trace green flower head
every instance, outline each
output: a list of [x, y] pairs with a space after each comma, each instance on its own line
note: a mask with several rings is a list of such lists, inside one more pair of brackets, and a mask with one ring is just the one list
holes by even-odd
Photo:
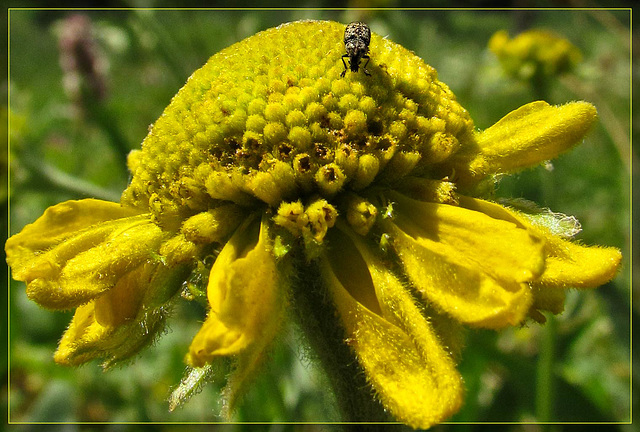
[[75, 365], [100, 357], [110, 364], [134, 355], [163, 328], [170, 305], [189, 296], [180, 295], [183, 282], [205, 272], [203, 291], [193, 289], [189, 298], [206, 298], [208, 313], [184, 360], [193, 368], [202, 368], [223, 356], [235, 359], [235, 368], [224, 393], [228, 414], [286, 319], [299, 319], [302, 329], [314, 332], [294, 310], [308, 294], [320, 299], [312, 311], [337, 324], [340, 334], [325, 344], [345, 346], [355, 362], [384, 409], [395, 418], [415, 428], [426, 428], [455, 414], [463, 402], [463, 382], [456, 366], [462, 344], [460, 327], [500, 329], [530, 320], [545, 322], [542, 312], [561, 313], [567, 288], [594, 288], [614, 278], [622, 255], [617, 249], [585, 246], [573, 242], [552, 216], [531, 206], [504, 206], [491, 199], [495, 179], [553, 158], [580, 142], [596, 119], [596, 108], [583, 101], [554, 107], [540, 101], [519, 108], [488, 129], [477, 132], [469, 115], [431, 67], [405, 48], [372, 33], [366, 71], [343, 64], [345, 26], [334, 22], [301, 21], [266, 30], [218, 53], [191, 76], [127, 161], [133, 177], [119, 204], [91, 199], [59, 203], [6, 242], [7, 258], [15, 279], [26, 282], [28, 297], [47, 308], [77, 310], [54, 355], [57, 363]]

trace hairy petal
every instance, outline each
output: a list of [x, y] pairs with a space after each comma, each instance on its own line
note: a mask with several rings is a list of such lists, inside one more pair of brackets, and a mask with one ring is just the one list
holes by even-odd
[[135, 354], [142, 348], [152, 342], [156, 336], [164, 327], [175, 294], [188, 273], [191, 266], [187, 264], [169, 267], [157, 262], [143, 264], [119, 278], [113, 287], [95, 299], [77, 308], [71, 323], [62, 338], [54, 357], [56, 362], [66, 365], [78, 365], [96, 358], [104, 358], [104, 366], [108, 367]]
[[58, 309], [67, 309], [81, 305], [112, 288], [122, 275], [129, 273], [151, 259], [166, 236], [151, 220], [149, 216], [111, 202], [89, 199], [78, 201], [68, 201], [49, 208], [43, 216], [11, 238], [6, 243], [7, 261], [12, 268], [14, 278], [26, 282], [28, 296], [43, 306]]
[[[167, 315], [166, 307], [161, 307], [150, 309], [139, 307], [133, 317], [127, 317], [116, 325], [112, 325], [113, 320], [104, 309], [117, 304], [107, 306], [96, 301], [91, 301], [86, 304], [78, 307], [70, 324], [60, 341], [53, 359], [60, 364], [70, 366], [78, 365], [97, 358], [105, 358], [104, 366], [108, 367], [135, 354], [144, 346], [149, 344], [164, 326]], [[112, 312], [118, 319], [123, 317], [122, 312], [110, 308]]]
[[[279, 322], [282, 305], [280, 294], [278, 289], [275, 258], [272, 253], [266, 223], [251, 222], [252, 226], [247, 229], [247, 222], [239, 227], [220, 253], [212, 267], [207, 291], [210, 309], [207, 319], [192, 342], [187, 360], [193, 367], [200, 367], [215, 357], [242, 353], [246, 348], [259, 339], [264, 339], [267, 333], [271, 338]], [[260, 234], [256, 231], [260, 226]]]
[[[77, 201], [67, 201], [48, 208], [35, 222], [24, 227], [22, 231], [8, 239], [5, 246], [7, 261], [12, 268], [14, 278], [23, 281], [28, 281], [39, 273], [36, 258], [46, 251], [72, 237], [76, 237], [76, 248], [81, 248], [83, 243], [90, 244], [96, 240], [103, 238], [110, 232], [108, 227], [103, 223], [138, 215], [140, 211], [122, 206], [116, 203], [92, 199], [86, 199]], [[55, 257], [56, 261], [47, 266], [42, 263], [40, 272], [55, 271], [65, 259], [73, 255], [75, 248], [60, 249]], [[79, 237], [79, 233], [85, 234]], [[95, 229], [86, 230], [91, 227]]]
[[[15, 278], [27, 282], [27, 296], [46, 307], [60, 309], [77, 308], [73, 319], [60, 342], [54, 358], [59, 364], [76, 365], [95, 358], [105, 358], [105, 366], [129, 357], [150, 341], [164, 325], [167, 305], [189, 270], [190, 261], [199, 251], [197, 246], [190, 247], [177, 236], [173, 239], [152, 222], [150, 215], [115, 203], [91, 199], [76, 201], [68, 201], [49, 208], [44, 215], [7, 241], [6, 247], [8, 260]], [[186, 246], [187, 252], [175, 253], [175, 248]], [[169, 256], [180, 258], [162, 259], [163, 251]]]
[[622, 256], [618, 249], [612, 247], [586, 246], [564, 239], [538, 224], [534, 224], [524, 213], [487, 201], [468, 197], [462, 197], [459, 203], [466, 208], [486, 213], [494, 217], [519, 224], [534, 232], [545, 239], [544, 247], [546, 262], [544, 271], [535, 282], [541, 286], [563, 288], [595, 288], [611, 280], [618, 271]]
[[456, 206], [415, 200], [396, 192], [391, 192], [387, 194], [393, 201], [396, 212], [395, 222], [403, 230], [410, 231], [413, 236], [433, 240], [453, 248], [459, 257], [472, 262], [497, 279], [516, 282], [530, 282], [541, 275], [545, 266], [543, 237], [530, 230], [511, 222], [493, 218], [481, 212], [466, 209]]
[[20, 261], [21, 253], [28, 254], [37, 251], [45, 250], [80, 231], [103, 222], [141, 214], [139, 210], [123, 206], [118, 203], [92, 199], [66, 201], [48, 208], [42, 216], [33, 223], [25, 226], [20, 233], [11, 237], [7, 242], [6, 248], [7, 252], [11, 251], [11, 256], [7, 259], [13, 267], [13, 261]]
[[190, 266], [185, 264], [170, 267], [158, 262], [147, 262], [118, 278], [114, 286], [93, 300], [77, 308], [71, 323], [60, 342], [54, 358], [57, 363], [68, 365], [77, 365], [96, 358], [105, 358], [104, 366], [108, 367], [135, 354], [144, 346], [152, 342], [156, 336], [164, 327], [175, 294], [188, 274]]
[[531, 292], [528, 283], [534, 281], [544, 270], [543, 240], [535, 232], [524, 229], [522, 225], [494, 218], [484, 213], [450, 205], [422, 202], [410, 199], [399, 194], [392, 194], [397, 211], [394, 220], [386, 219], [382, 221], [383, 229], [390, 237], [393, 246], [409, 278], [424, 297], [445, 312], [464, 323], [478, 327], [497, 328], [520, 323], [525, 317], [532, 300]]
[[537, 283], [543, 286], [550, 286], [568, 288], [595, 288], [611, 280], [617, 274], [622, 257], [621, 251], [613, 247], [585, 246], [570, 242], [566, 240], [555, 238], [548, 247], [550, 253], [545, 271]]
[[476, 135], [477, 146], [468, 146], [466, 150], [458, 153], [452, 162], [457, 178], [458, 185], [462, 187], [472, 185], [489, 175], [515, 172], [553, 158], [573, 147], [583, 138], [597, 118], [597, 113], [594, 106], [586, 102], [575, 102], [560, 106], [552, 106], [542, 101], [536, 101], [523, 106], [505, 116], [494, 125]]
[[[349, 240], [343, 237], [338, 243], [340, 249], [346, 248], [352, 256], [347, 264], [333, 253], [320, 259], [321, 271], [339, 313], [347, 334], [347, 341], [354, 351], [370, 382], [382, 403], [395, 417], [415, 428], [426, 428], [443, 420], [457, 411], [462, 403], [463, 385], [453, 360], [445, 350], [430, 324], [421, 313], [405, 287], [377, 257], [369, 251], [362, 241], [350, 235], [357, 246], [347, 244]], [[353, 254], [361, 254], [361, 258], [355, 259]], [[352, 272], [358, 273], [355, 278], [351, 277]]]
[[264, 360], [266, 353], [282, 322], [285, 300], [276, 272], [276, 265], [268, 230], [268, 218], [265, 216], [260, 224], [254, 222], [250, 219], [240, 226], [220, 253], [212, 267], [207, 291], [210, 308], [209, 314], [202, 327], [193, 340], [186, 358], [187, 363], [194, 367], [201, 367], [221, 356], [237, 355], [235, 367], [223, 392], [224, 403], [222, 413], [223, 417], [229, 419], [237, 401]]

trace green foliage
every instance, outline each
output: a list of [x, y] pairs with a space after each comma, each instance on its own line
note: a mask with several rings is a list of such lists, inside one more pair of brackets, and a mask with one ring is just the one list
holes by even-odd
[[[583, 99], [597, 105], [601, 119], [582, 145], [552, 163], [501, 181], [499, 196], [524, 198], [579, 219], [584, 231], [577, 237], [587, 244], [615, 245], [624, 252], [623, 270], [614, 281], [592, 292], [570, 292], [565, 311], [550, 327], [535, 324], [498, 333], [486, 331], [469, 332], [460, 367], [467, 386], [467, 405], [451, 421], [478, 422], [579, 421], [630, 422], [630, 275], [629, 224], [630, 195], [629, 96], [629, 11], [351, 11], [167, 10], [55, 11], [11, 10], [10, 15], [10, 233], [16, 233], [50, 206], [67, 199], [89, 197], [117, 200], [129, 178], [124, 161], [129, 150], [138, 148], [148, 129], [190, 74], [217, 51], [258, 31], [297, 19], [365, 20], [375, 32], [409, 48], [438, 70], [440, 80], [448, 84], [480, 129], [488, 127], [510, 111], [540, 96], [530, 84], [507, 77], [486, 45], [494, 31], [506, 29], [516, 34], [524, 17], [530, 27], [551, 29], [567, 38], [582, 51], [583, 60], [572, 73], [548, 78], [543, 97], [551, 104]], [[127, 366], [103, 372], [95, 362], [73, 370], [53, 364], [52, 355], [70, 314], [42, 310], [26, 299], [23, 283], [10, 283], [10, 420], [21, 422], [116, 422], [216, 422], [219, 411], [218, 395], [226, 377], [224, 365], [212, 372], [216, 379], [184, 405], [169, 413], [168, 395], [180, 382], [185, 369], [183, 357], [205, 314], [197, 302], [174, 309], [168, 333]], [[248, 394], [236, 417], [240, 421], [332, 421], [336, 414], [324, 379], [297, 347], [300, 340], [294, 333], [280, 339], [263, 376]], [[78, 94], [65, 89], [63, 82], [72, 78], [60, 68], [59, 38], [74, 13], [89, 16], [105, 92], [102, 97], [84, 81]], [[624, 426], [610, 425], [607, 430], [624, 430]], [[552, 361], [539, 366], [545, 356]]]

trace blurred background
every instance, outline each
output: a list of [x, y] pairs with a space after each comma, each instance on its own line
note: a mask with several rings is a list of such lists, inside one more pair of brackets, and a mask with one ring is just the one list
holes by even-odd
[[[594, 291], [569, 292], [564, 313], [542, 326], [533, 323], [503, 332], [469, 331], [460, 369], [466, 381], [467, 395], [464, 407], [451, 421], [433, 430], [482, 430], [482, 422], [515, 422], [500, 428], [513, 431], [566, 430], [575, 422], [603, 422], [598, 431], [632, 431], [632, 425], [616, 424], [630, 421], [632, 384], [638, 396], [639, 364], [631, 377], [631, 318], [639, 319], [638, 290], [631, 305], [630, 218], [632, 148], [630, 144], [631, 43], [630, 10], [150, 10], [9, 10], [9, 79], [10, 106], [2, 105], [2, 127], [9, 125], [10, 148], [0, 159], [3, 187], [0, 197], [4, 212], [9, 210], [11, 235], [41, 215], [47, 207], [65, 200], [92, 197], [117, 201], [129, 178], [124, 161], [129, 150], [138, 148], [149, 128], [191, 73], [216, 52], [259, 31], [298, 19], [366, 21], [373, 31], [407, 47], [438, 70], [440, 80], [447, 83], [480, 129], [489, 127], [507, 113], [533, 100], [543, 99], [554, 105], [582, 99], [595, 104], [601, 118], [580, 147], [547, 164], [501, 180], [499, 196], [529, 199], [552, 210], [576, 217], [582, 224], [580, 242], [619, 247], [624, 255], [622, 271], [612, 282]], [[12, 422], [142, 422], [149, 423], [216, 422], [224, 373], [183, 406], [169, 413], [167, 398], [184, 374], [183, 356], [199, 326], [201, 311], [186, 305], [176, 308], [167, 333], [131, 363], [104, 372], [97, 361], [74, 369], [56, 365], [51, 358], [72, 314], [46, 311], [26, 299], [24, 284], [9, 281], [9, 317], [2, 322], [9, 331], [10, 356], [0, 358], [7, 371], [3, 376], [2, 409]], [[328, 422], [339, 420], [322, 376], [305, 355], [293, 331], [281, 338], [269, 363], [237, 413], [237, 421]], [[529, 29], [545, 29], [570, 42], [581, 54], [566, 67], [538, 74], [534, 60], [508, 68], [488, 47], [493, 34], [503, 29], [512, 37]], [[51, 426], [47, 430], [82, 431], [86, 430], [127, 431], [139, 429], [139, 424], [63, 424]], [[266, 426], [269, 430], [321, 430], [334, 426], [281, 424]], [[178, 424], [153, 424], [152, 430], [182, 429]], [[250, 425], [216, 425], [221, 430], [244, 430]], [[190, 430], [213, 430], [211, 425], [189, 425]], [[550, 425], [516, 424], [543, 421], [569, 423]], [[29, 432], [36, 426], [24, 425], [11, 427]], [[151, 0], [143, 6], [164, 6]]]

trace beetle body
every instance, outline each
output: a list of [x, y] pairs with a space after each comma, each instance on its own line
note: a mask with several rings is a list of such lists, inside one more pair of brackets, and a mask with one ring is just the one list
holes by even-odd
[[[346, 26], [344, 36], [344, 42], [346, 53], [342, 56], [342, 60], [345, 70], [340, 74], [343, 78], [348, 68], [351, 72], [358, 72], [362, 59], [366, 59], [366, 62], [362, 68], [366, 76], [371, 74], [365, 69], [369, 61], [369, 46], [371, 38], [371, 32], [367, 24], [360, 22], [353, 22]], [[345, 58], [349, 58], [349, 69], [346, 64]]]

